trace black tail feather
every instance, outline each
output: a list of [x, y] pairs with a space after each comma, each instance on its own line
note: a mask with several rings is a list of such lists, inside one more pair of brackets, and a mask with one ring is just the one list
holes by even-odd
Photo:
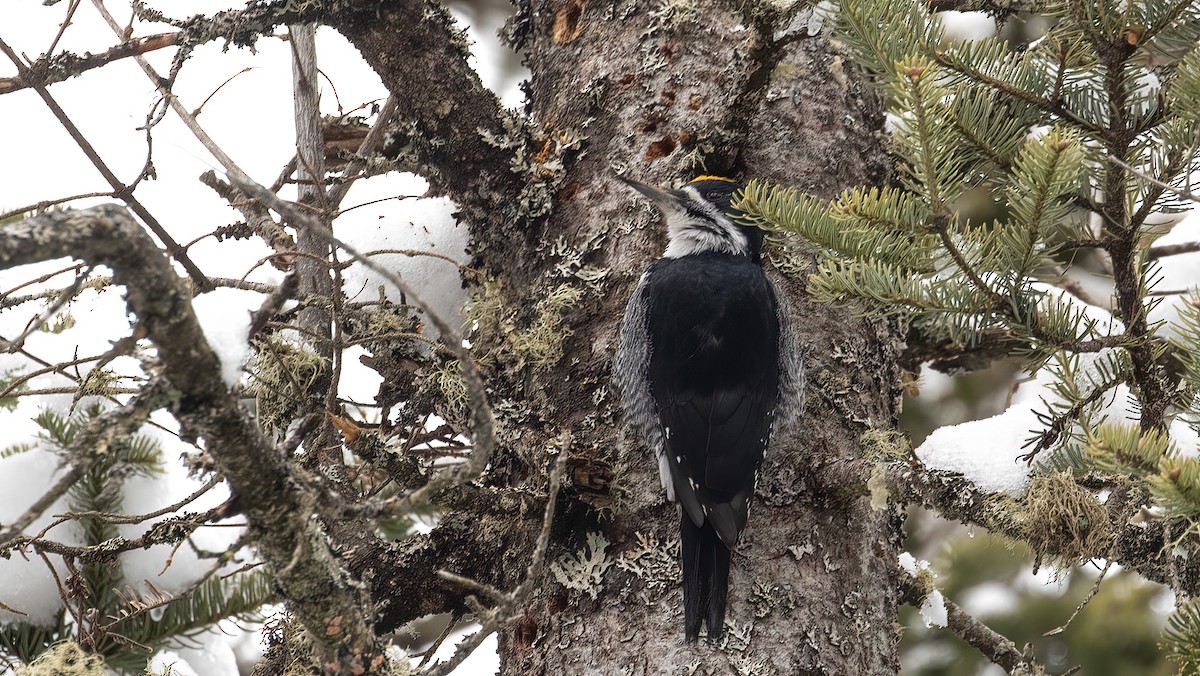
[[719, 638], [723, 631], [731, 553], [713, 528], [707, 523], [697, 527], [685, 512], [681, 516], [681, 560], [683, 576], [685, 633], [688, 642], [697, 640], [702, 622], [706, 623], [708, 638], [713, 639]]

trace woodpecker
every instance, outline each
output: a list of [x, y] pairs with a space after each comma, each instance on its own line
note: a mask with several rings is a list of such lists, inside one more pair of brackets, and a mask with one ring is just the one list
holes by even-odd
[[757, 477], [774, 426], [792, 418], [803, 404], [803, 370], [789, 327], [780, 292], [762, 270], [760, 253], [764, 231], [735, 222], [731, 201], [743, 185], [731, 179], [702, 175], [678, 190], [663, 190], [619, 176], [625, 183], [650, 199], [663, 215], [669, 240], [664, 254], [648, 266], [628, 303], [620, 333], [614, 371], [629, 423], [656, 455], [662, 484], [668, 499], [680, 505], [681, 563], [683, 575], [685, 637], [690, 643], [698, 638], [702, 622], [710, 639], [719, 638], [723, 631], [731, 552], [745, 527]]

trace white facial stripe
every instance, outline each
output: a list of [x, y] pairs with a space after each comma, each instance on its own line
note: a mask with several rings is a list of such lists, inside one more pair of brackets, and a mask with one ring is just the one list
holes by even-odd
[[669, 243], [663, 257], [672, 258], [707, 252], [718, 252], [738, 255], [749, 253], [749, 243], [743, 231], [714, 205], [702, 198], [694, 186], [686, 186], [682, 190], [690, 196], [689, 204], [696, 213], [684, 210], [672, 211], [666, 215]]

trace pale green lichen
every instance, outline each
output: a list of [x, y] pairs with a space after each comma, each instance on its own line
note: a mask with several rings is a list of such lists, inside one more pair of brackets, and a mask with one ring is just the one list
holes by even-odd
[[602, 587], [604, 573], [613, 565], [613, 561], [605, 554], [609, 543], [600, 532], [587, 533], [585, 548], [577, 552], [566, 554], [550, 564], [549, 570], [558, 583], [566, 588], [587, 593], [592, 600], [596, 599]]
[[698, 0], [660, 0], [655, 8], [648, 13], [652, 23], [646, 34], [650, 35], [660, 30], [670, 30], [689, 25], [699, 25], [705, 11]]
[[254, 352], [246, 367], [250, 377], [246, 392], [255, 398], [259, 424], [265, 429], [273, 433], [284, 428], [298, 415], [310, 388], [327, 367], [327, 362], [308, 346], [273, 335], [257, 337], [252, 341]]
[[16, 670], [17, 676], [107, 676], [108, 672], [102, 656], [89, 653], [75, 642], [64, 642], [55, 645], [39, 655], [32, 663]]
[[654, 533], [646, 534], [637, 531], [635, 535], [637, 543], [633, 548], [621, 553], [615, 561], [616, 566], [637, 576], [649, 590], [661, 591], [678, 585], [682, 577], [676, 557], [678, 541], [662, 542]]
[[510, 342], [520, 358], [527, 361], [536, 368], [545, 368], [557, 363], [563, 354], [563, 343], [572, 333], [566, 322], [566, 311], [575, 306], [585, 293], [577, 287], [569, 284], [561, 284], [550, 291], [535, 307], [535, 319], [528, 329], [510, 335]]
[[751, 644], [753, 623], [740, 623], [726, 619], [724, 632], [717, 646], [718, 649], [730, 656], [731, 662], [736, 659], [744, 657]]
[[440, 363], [430, 372], [429, 381], [436, 389], [440, 396], [441, 403], [447, 408], [447, 413], [458, 417], [465, 418], [469, 412], [470, 405], [466, 382], [463, 377], [458, 360], [451, 359]]
[[1060, 571], [1070, 570], [1079, 562], [1104, 555], [1112, 540], [1113, 528], [1107, 512], [1093, 492], [1079, 485], [1069, 472], [1057, 472], [1049, 475], [1034, 477], [1021, 504], [1021, 514], [1025, 517], [1020, 530], [1034, 553], [1035, 570], [1042, 562], [1048, 562]]
[[878, 461], [899, 460], [907, 458], [911, 451], [911, 445], [907, 435], [898, 430], [890, 429], [870, 429], [859, 436], [859, 443], [863, 451], [864, 456], [869, 459]]
[[79, 388], [79, 397], [95, 395], [96, 396], [108, 396], [119, 379], [117, 375], [109, 369], [103, 368], [92, 368], [85, 376], [81, 382]]
[[478, 362], [485, 365], [502, 364], [511, 370], [519, 370], [528, 365], [538, 369], [544, 369], [558, 362], [563, 357], [563, 342], [573, 333], [567, 325], [567, 312], [580, 301], [586, 292], [576, 284], [565, 283], [552, 288], [534, 307], [533, 317], [527, 328], [517, 329], [516, 309], [505, 303], [502, 282], [490, 280], [485, 282], [464, 309], [476, 348]]
[[751, 594], [748, 600], [753, 607], [755, 617], [759, 619], [767, 617], [778, 607], [788, 611], [794, 610], [798, 604], [799, 595], [791, 584], [780, 585], [773, 582], [756, 579], [752, 587]]
[[881, 511], [888, 508], [890, 492], [887, 482], [885, 466], [881, 464], [877, 464], [872, 467], [872, 472], [867, 482], [867, 486], [869, 493], [870, 506], [872, 510]]

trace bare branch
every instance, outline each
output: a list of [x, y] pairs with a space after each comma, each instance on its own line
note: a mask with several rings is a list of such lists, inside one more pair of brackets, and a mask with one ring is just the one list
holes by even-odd
[[1149, 248], [1147, 254], [1148, 260], [1157, 260], [1166, 257], [1191, 253], [1200, 252], [1200, 242], [1188, 242], [1172, 245], [1163, 245]]
[[199, 181], [209, 187], [241, 213], [249, 230], [266, 242], [279, 256], [271, 258], [271, 263], [278, 269], [285, 271], [291, 270], [295, 259], [290, 255], [296, 248], [295, 241], [287, 231], [270, 217], [269, 211], [256, 201], [247, 198], [232, 186], [218, 178], [214, 171], [208, 169], [199, 176]]
[[[949, 599], [943, 599], [947, 614], [947, 628], [977, 650], [985, 657], [1003, 668], [1007, 673], [1034, 674], [1041, 674], [1045, 673], [1041, 666], [1031, 657], [1020, 652], [1014, 643], [964, 611]], [[906, 604], [919, 607], [924, 601], [928, 594], [918, 580], [906, 571], [900, 571], [898, 575], [901, 597]]]
[[[163, 243], [167, 250], [187, 271], [197, 285], [206, 291], [211, 285], [204, 273], [191, 261], [186, 252], [170, 235], [151, 213], [135, 198], [129, 188], [114, 174], [91, 144], [49, 93], [45, 86], [30, 79], [29, 69], [18, 55], [7, 43], [0, 39], [0, 49], [16, 67], [20, 76], [28, 81], [76, 143], [121, 199], [155, 234]], [[134, 57], [144, 62], [144, 58], [139, 56]]]
[[26, 214], [31, 212], [38, 213], [47, 209], [52, 206], [80, 199], [99, 197], [110, 197], [115, 198], [118, 196], [111, 191], [105, 192], [91, 192], [73, 195], [67, 197], [44, 200], [28, 205], [9, 210], [0, 214], [0, 221], [4, 221], [14, 216]]
[[480, 629], [457, 645], [455, 654], [449, 661], [435, 664], [426, 672], [432, 676], [446, 676], [456, 668], [481, 644], [484, 639], [508, 622], [528, 599], [531, 593], [540, 580], [544, 566], [557, 499], [571, 437], [565, 433], [559, 440], [560, 448], [557, 459], [550, 472], [547, 503], [534, 552], [524, 579], [518, 587], [508, 594], [503, 594], [489, 585], [482, 584], [445, 571], [439, 571], [439, 577], [483, 591], [499, 601], [498, 605], [486, 613]]
[[139, 524], [151, 519], [175, 513], [200, 497], [224, 481], [224, 477], [219, 474], [214, 474], [209, 480], [194, 492], [183, 499], [177, 502], [157, 510], [143, 514], [135, 515], [112, 514], [108, 513], [91, 511], [85, 512], [71, 512], [55, 515], [59, 524], [68, 520], [91, 519], [101, 523], [118, 524]]
[[0, 78], [0, 95], [6, 94], [36, 86], [45, 86], [62, 81], [115, 61], [137, 55], [142, 55], [177, 44], [180, 34], [174, 32], [153, 35], [132, 39], [98, 54], [89, 53], [81, 56], [68, 52], [63, 52], [52, 57], [44, 56], [31, 63], [21, 76]]
[[[459, 206], [467, 223], [494, 223], [510, 226], [517, 216], [514, 200], [526, 188], [526, 177], [513, 171], [518, 152], [527, 140], [504, 125], [506, 114], [495, 95], [484, 87], [468, 62], [469, 51], [458, 36], [453, 18], [443, 7], [415, 0], [402, 0], [387, 4], [387, 11], [369, 3], [331, 14], [325, 21], [344, 35], [355, 46], [397, 99], [395, 142], [387, 154], [417, 165], [413, 168], [430, 182], [432, 190], [449, 194]], [[404, 45], [405, 59], [395, 59], [396, 44]], [[379, 41], [380, 33], [401, 36], [395, 41]]]
[[213, 457], [229, 481], [261, 556], [277, 571], [277, 581], [292, 610], [321, 645], [322, 658], [348, 670], [372, 662], [380, 653], [355, 589], [348, 582], [312, 515], [317, 500], [299, 487], [285, 458], [263, 435], [222, 381], [219, 359], [209, 345], [190, 304], [191, 293], [152, 240], [124, 209], [111, 204], [86, 210], [50, 213], [0, 228], [0, 269], [72, 255], [112, 268], [115, 282], [127, 286], [127, 303], [157, 349], [166, 381], [179, 393], [171, 408], [185, 435], [203, 437], [206, 451]]
[[[396, 143], [385, 154], [402, 159], [430, 182], [433, 191], [450, 194], [456, 200], [468, 222], [511, 225], [516, 215], [513, 198], [525, 189], [526, 176], [512, 170], [519, 149], [526, 141], [504, 125], [506, 114], [495, 95], [484, 87], [468, 61], [469, 51], [451, 15], [440, 5], [431, 5], [420, 0], [401, 0], [387, 3], [353, 3], [331, 11], [317, 3], [259, 4], [180, 22], [143, 7], [141, 14], [144, 19], [167, 22], [180, 28], [188, 44], [195, 45], [222, 39], [245, 47], [277, 25], [321, 22], [341, 32], [380, 76], [389, 91], [398, 94], [396, 119], [404, 122], [394, 129]], [[396, 59], [397, 48], [402, 48], [406, 58]], [[394, 36], [387, 40], [378, 39], [380, 35]]]
[[[1021, 502], [1006, 494], [991, 494], [980, 490], [968, 479], [957, 473], [932, 469], [912, 458], [906, 461], [896, 461], [886, 464], [885, 471], [892, 500], [901, 504], [916, 504], [935, 510], [945, 518], [975, 524], [995, 533], [1022, 540], [1029, 535], [1021, 528], [1024, 520], [1019, 512]], [[1136, 525], [1129, 520], [1139, 512], [1146, 496], [1119, 485], [1103, 505], [1110, 523], [1114, 524], [1115, 536], [1108, 548], [1098, 554], [1138, 573], [1149, 580], [1166, 584], [1176, 580], [1183, 591], [1194, 596], [1200, 591], [1200, 553], [1186, 559], [1160, 556], [1164, 546], [1169, 547], [1165, 531], [1170, 521], [1164, 520]], [[846, 466], [831, 472], [822, 481], [869, 474], [871, 470]], [[1071, 551], [1064, 537], [1061, 542], [1046, 542], [1050, 555], [1078, 556], [1079, 551]]]

